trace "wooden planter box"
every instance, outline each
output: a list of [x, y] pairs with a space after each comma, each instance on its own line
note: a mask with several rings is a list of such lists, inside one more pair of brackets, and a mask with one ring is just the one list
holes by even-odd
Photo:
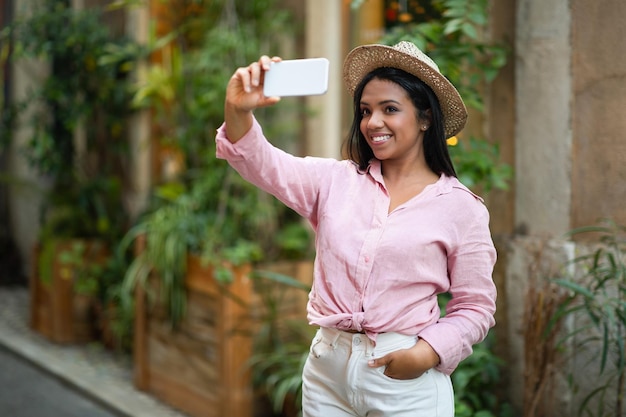
[[134, 342], [135, 385], [171, 405], [194, 417], [252, 417], [253, 394], [247, 362], [252, 351], [252, 333], [249, 308], [253, 287], [248, 276], [250, 267], [233, 269], [235, 280], [227, 286], [219, 285], [213, 277], [212, 270], [202, 266], [198, 258], [189, 257], [186, 284], [188, 295], [186, 317], [176, 330], [172, 329], [162, 308], [148, 304], [144, 288], [139, 288], [136, 293], [136, 308]]
[[50, 268], [48, 282], [42, 279], [39, 268], [39, 259], [42, 254], [39, 246], [34, 249], [34, 266], [29, 281], [30, 303], [30, 327], [50, 340], [57, 343], [66, 344], [78, 344], [93, 341], [96, 336], [96, 326], [93, 307], [94, 303], [94, 297], [77, 293], [74, 286], [77, 272], [74, 266], [62, 262], [61, 254], [71, 250], [76, 243], [86, 246], [83, 262], [88, 263], [103, 262], [109, 252], [101, 243], [75, 239], [59, 240], [54, 246], [50, 259], [50, 263], [45, 267]]

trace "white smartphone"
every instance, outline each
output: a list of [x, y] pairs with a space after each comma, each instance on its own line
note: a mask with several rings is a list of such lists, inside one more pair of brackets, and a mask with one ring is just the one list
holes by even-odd
[[271, 62], [269, 71], [265, 72], [264, 85], [264, 94], [266, 97], [277, 96], [283, 97], [290, 96], [297, 96], [320, 95], [326, 93], [328, 86], [329, 61], [325, 58], [310, 58], [306, 59], [286, 60], [278, 62]]

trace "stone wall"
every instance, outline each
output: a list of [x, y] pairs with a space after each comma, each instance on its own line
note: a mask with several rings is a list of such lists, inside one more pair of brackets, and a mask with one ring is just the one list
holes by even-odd
[[[538, 277], [549, 276], [577, 252], [585, 249], [585, 241], [572, 241], [565, 234], [573, 228], [595, 224], [602, 218], [609, 218], [626, 225], [626, 143], [621, 136], [626, 127], [626, 119], [620, 116], [626, 106], [626, 29], [623, 24], [626, 13], [626, 2], [618, 0], [506, 0], [494, 2], [492, 35], [496, 38], [509, 42], [512, 48], [510, 62], [491, 87], [487, 125], [489, 136], [500, 144], [503, 159], [515, 167], [515, 180], [511, 191], [494, 193], [487, 198], [492, 218], [492, 230], [500, 255], [494, 276], [499, 288], [497, 332], [500, 352], [508, 364], [505, 377], [510, 399], [520, 411], [530, 409], [533, 398], [529, 376], [537, 371], [536, 365], [528, 362], [537, 346], [528, 346], [528, 314], [536, 301]], [[581, 393], [598, 382], [597, 361], [589, 361], [589, 355], [577, 349], [573, 343], [573, 355], [548, 372], [551, 379], [535, 408], [533, 416], [568, 417], [574, 415], [581, 400]], [[564, 380], [572, 373], [582, 384], [578, 395], [573, 395]], [[581, 317], [565, 322], [563, 331], [578, 329], [585, 324]]]
[[626, 2], [617, 0], [571, 0], [571, 44], [572, 54], [571, 69], [573, 81], [572, 88], [572, 132], [573, 130], [571, 225], [576, 227], [594, 223], [601, 217], [610, 217], [624, 224], [626, 219], [626, 141], [623, 136], [626, 131], [626, 118], [624, 114], [626, 107], [626, 27]]

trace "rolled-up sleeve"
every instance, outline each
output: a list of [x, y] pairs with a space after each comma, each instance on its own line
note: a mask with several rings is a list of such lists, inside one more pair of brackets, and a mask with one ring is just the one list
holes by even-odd
[[457, 227], [459, 238], [454, 247], [449, 248], [448, 267], [451, 299], [446, 306], [446, 314], [435, 323], [420, 332], [419, 337], [427, 341], [440, 356], [441, 361], [437, 369], [446, 374], [451, 374], [461, 361], [472, 353], [472, 345], [483, 341], [490, 328], [495, 325], [494, 315], [496, 308], [496, 287], [492, 278], [493, 269], [496, 261], [496, 251], [490, 234], [488, 211], [479, 203], [477, 210], [469, 210]]

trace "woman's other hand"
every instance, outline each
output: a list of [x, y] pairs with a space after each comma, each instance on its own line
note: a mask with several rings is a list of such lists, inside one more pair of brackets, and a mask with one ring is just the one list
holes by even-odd
[[431, 346], [423, 340], [419, 339], [416, 345], [409, 349], [403, 349], [392, 352], [380, 358], [369, 360], [368, 365], [373, 368], [385, 366], [384, 374], [391, 378], [401, 380], [414, 379], [419, 377], [425, 372], [439, 364], [440, 358]]

